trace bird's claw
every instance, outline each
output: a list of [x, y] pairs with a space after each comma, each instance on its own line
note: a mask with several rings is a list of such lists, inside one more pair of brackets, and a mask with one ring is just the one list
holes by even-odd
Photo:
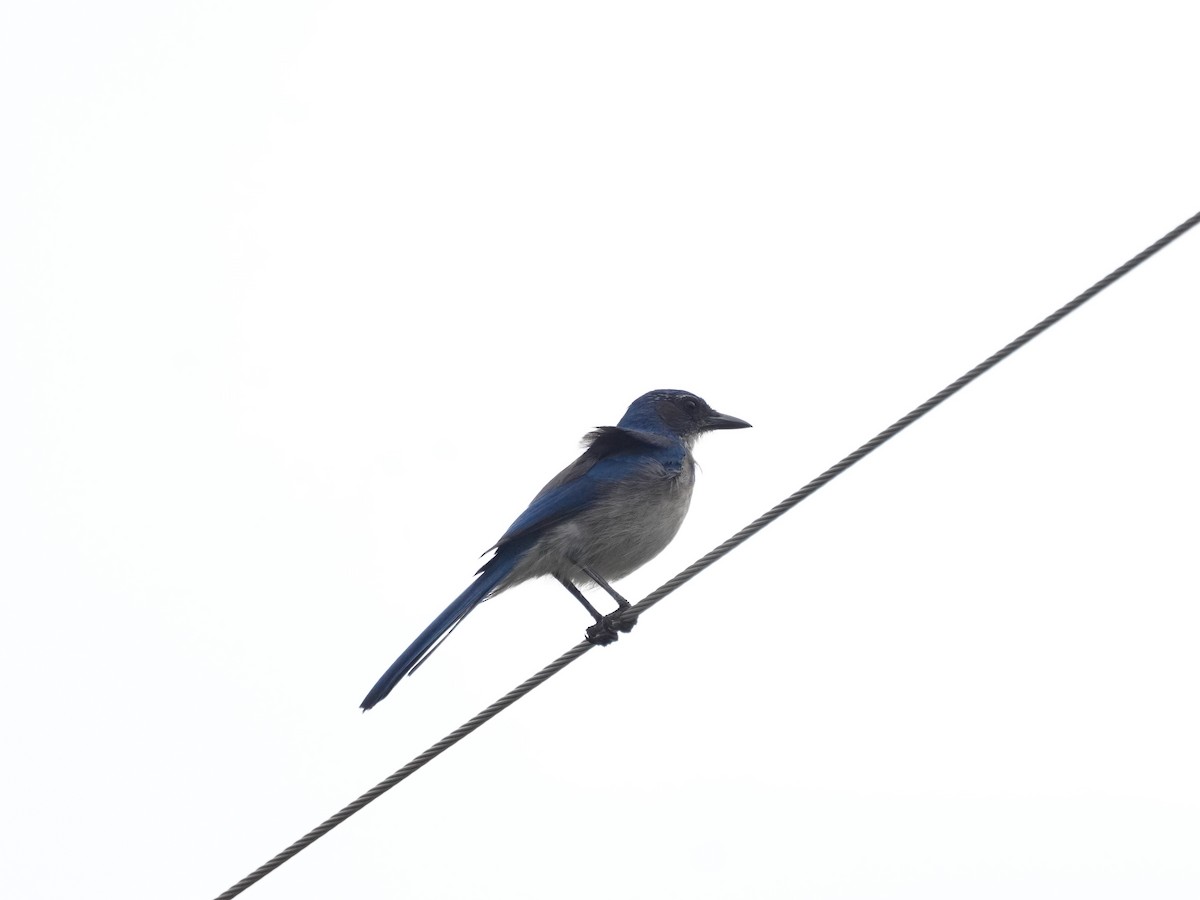
[[637, 622], [637, 614], [631, 612], [630, 608], [624, 608], [604, 616], [597, 622], [586, 629], [586, 638], [590, 643], [603, 646], [613, 643], [619, 638], [619, 633], [630, 633]]
[[631, 608], [626, 607], [610, 614], [610, 616], [613, 620], [615, 628], [622, 633], [631, 633], [638, 620], [638, 614], [633, 612]]
[[606, 646], [616, 641], [619, 636], [610, 618], [606, 616], [593, 625], [588, 627], [585, 632], [587, 641], [595, 645]]

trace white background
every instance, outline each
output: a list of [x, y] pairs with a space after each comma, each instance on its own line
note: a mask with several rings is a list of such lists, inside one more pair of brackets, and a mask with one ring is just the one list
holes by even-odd
[[[1200, 208], [1194, 23], [1185, 4], [640, 3], [33, 3], [8, 6], [0, 24], [0, 529], [3, 767], [0, 886], [9, 898], [211, 898], [577, 641], [588, 619], [557, 585], [530, 583], [483, 606], [422, 670], [367, 716], [356, 704], [397, 653], [467, 583], [487, 548], [595, 425], [615, 423], [633, 397], [655, 387], [686, 387], [756, 428], [706, 437], [691, 517], [671, 548], [621, 584], [635, 600]], [[661, 604], [619, 645], [592, 653], [247, 892], [252, 898], [1196, 897], [1200, 892], [1200, 612], [1195, 584], [1198, 231], [1179, 242]]]

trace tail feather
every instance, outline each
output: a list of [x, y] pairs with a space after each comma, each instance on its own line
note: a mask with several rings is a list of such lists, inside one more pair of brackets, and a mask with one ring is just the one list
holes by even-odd
[[496, 556], [483, 568], [476, 580], [431, 623], [394, 662], [365, 697], [361, 704], [363, 710], [370, 709], [387, 696], [400, 680], [418, 667], [458, 623], [493, 592], [514, 567], [517, 558], [502, 559]]

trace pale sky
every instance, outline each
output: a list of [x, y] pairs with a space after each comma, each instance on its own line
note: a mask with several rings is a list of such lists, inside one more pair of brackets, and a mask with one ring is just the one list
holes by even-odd
[[[366, 716], [357, 703], [395, 656], [470, 580], [483, 551], [578, 449], [579, 438], [652, 388], [685, 388], [756, 427], [705, 436], [691, 515], [671, 547], [617, 587], [634, 601], [1200, 208], [1194, 3], [955, 3], [114, 3], [14, 3], [0, 15], [0, 421], [0, 583], [4, 720], [0, 887], [7, 898], [212, 898], [579, 640], [588, 617], [557, 584], [528, 583], [481, 606], [422, 669]], [[1191, 898], [1200, 894], [1200, 590], [1196, 589], [1199, 230], [1174, 245], [663, 602], [615, 646], [594, 651], [244, 894], [253, 900], [333, 898]]]

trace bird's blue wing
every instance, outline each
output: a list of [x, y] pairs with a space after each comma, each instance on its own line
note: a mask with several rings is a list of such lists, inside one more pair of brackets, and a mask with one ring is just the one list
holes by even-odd
[[523, 537], [538, 533], [575, 515], [603, 497], [612, 487], [650, 461], [658, 462], [669, 470], [678, 470], [683, 460], [684, 448], [668, 439], [653, 434], [607, 425], [590, 433], [585, 439], [589, 446], [581, 456], [547, 484], [509, 528], [492, 549], [502, 548]]

